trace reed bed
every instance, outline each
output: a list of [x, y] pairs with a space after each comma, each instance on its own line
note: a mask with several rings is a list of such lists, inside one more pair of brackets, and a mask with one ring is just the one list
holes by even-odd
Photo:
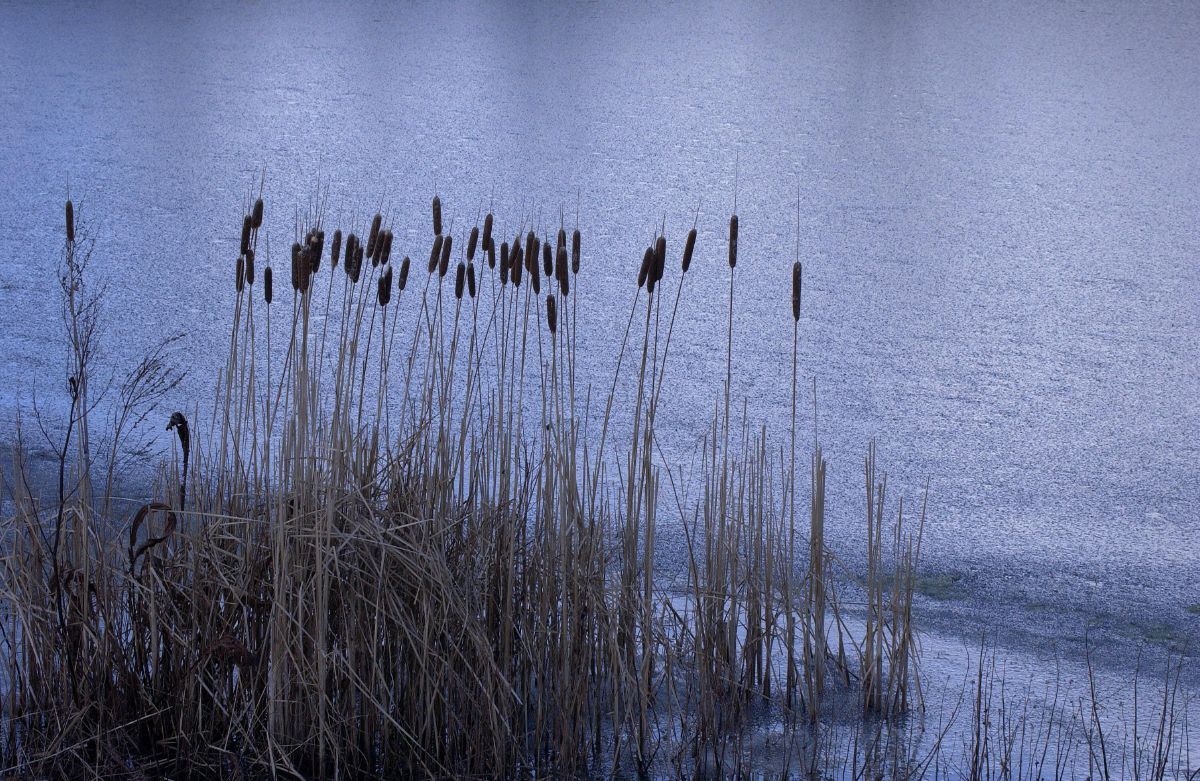
[[[806, 737], [834, 702], [854, 701], [864, 724], [898, 724], [922, 705], [912, 595], [925, 510], [912, 528], [900, 502], [892, 516], [872, 445], [865, 462], [867, 572], [844, 571], [824, 542], [826, 462], [814, 441], [806, 500], [796, 462], [796, 356], [794, 352], [790, 450], [731, 412], [729, 380], [702, 442], [698, 499], [686, 506], [667, 495], [670, 474], [656, 457], [656, 414], [664, 395], [670, 338], [689, 275], [706, 272], [695, 228], [685, 238], [673, 301], [667, 286], [668, 237], [654, 236], [629, 281], [633, 302], [611, 379], [578, 376], [575, 296], [587, 282], [580, 230], [550, 234], [486, 217], [456, 249], [436, 196], [427, 277], [411, 279], [409, 256], [394, 270], [390, 215], [338, 225], [327, 248], [323, 207], [305, 212], [290, 248], [291, 293], [274, 285], [261, 196], [245, 211], [234, 269], [228, 354], [209, 405], [170, 417], [176, 450], [161, 472], [158, 495], [124, 520], [88, 491], [87, 404], [73, 400], [58, 497], [40, 501], [16, 479], [2, 568], [4, 765], [23, 773], [58, 776], [525, 777], [613, 773], [728, 774], [749, 768], [749, 734], [766, 713]], [[91, 354], [80, 341], [82, 278], [74, 258], [78, 217], [68, 202], [65, 263], [75, 282], [65, 287], [79, 398], [85, 399]], [[686, 578], [669, 583], [655, 572], [657, 538], [664, 524], [686, 540]], [[865, 632], [851, 632], [833, 584], [858, 582], [865, 604]], [[729, 226], [729, 379], [733, 373], [732, 316], [739, 235], [736, 215]], [[790, 269], [794, 349], [801, 338], [801, 266]], [[272, 329], [289, 334], [282, 361], [269, 350]], [[617, 409], [617, 384], [631, 383], [633, 404]], [[778, 316], [789, 316], [785, 274]], [[584, 429], [594, 409], [601, 431]], [[115, 522], [120, 536], [99, 532]]]

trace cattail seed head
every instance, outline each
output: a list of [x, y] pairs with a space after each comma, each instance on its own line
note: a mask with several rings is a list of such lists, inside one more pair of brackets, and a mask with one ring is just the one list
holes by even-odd
[[682, 269], [685, 274], [690, 266], [693, 254], [697, 236], [697, 230], [694, 228], [689, 231], [685, 247], [682, 264]]
[[485, 240], [487, 257], [489, 268], [495, 268], [496, 264], [496, 256], [494, 240], [490, 236]]
[[510, 276], [511, 280], [515, 286], [519, 287], [521, 282], [524, 257], [523, 256], [524, 250], [518, 243], [514, 243], [514, 251], [510, 255]]
[[552, 253], [550, 245], [547, 243], [542, 245], [542, 254], [543, 270], [547, 278], [551, 277], [554, 272]]
[[472, 263], [468, 263], [467, 268], [467, 283], [469, 295], [472, 299], [476, 297], [476, 278], [475, 265]]
[[558, 281], [564, 297], [567, 295], [566, 288], [568, 284], [569, 270], [566, 247], [561, 245], [558, 249], [555, 265], [555, 277]]
[[538, 263], [534, 262], [529, 264], [529, 268], [531, 283], [535, 295], [540, 294], [540, 289], [541, 275]]
[[256, 230], [260, 228], [263, 220], [264, 204], [262, 198], [258, 198], [255, 202], [252, 211], [252, 228]]
[[447, 235], [442, 243], [440, 263], [439, 264], [439, 276], [444, 277], [447, 272], [452, 249], [452, 236]]
[[393, 281], [392, 268], [389, 266], [385, 272], [381, 274], [378, 280], [377, 300], [380, 307], [386, 307], [390, 301]]
[[485, 217], [482, 236], [485, 250], [492, 244], [493, 215], [489, 212]]
[[239, 255], [236, 262], [235, 277], [235, 288], [238, 293], [242, 292], [244, 284], [245, 274], [245, 256]]
[[267, 266], [264, 271], [263, 279], [264, 299], [267, 304], [272, 303], [273, 293], [273, 274], [271, 266]]
[[579, 229], [574, 229], [572, 236], [571, 263], [572, 273], [578, 274], [580, 268], [581, 250], [581, 235]]
[[552, 293], [546, 297], [546, 303], [547, 321], [551, 334], [556, 334], [557, 320], [556, 301]]
[[564, 228], [560, 227], [558, 232], [557, 239], [556, 251], [561, 248], [565, 248], [566, 244], [566, 233]]
[[435, 234], [442, 234], [442, 221], [441, 202], [439, 197], [435, 195], [432, 202], [432, 207], [433, 227]]
[[249, 247], [251, 224], [251, 219], [250, 215], [246, 215], [243, 220], [240, 243], [239, 253], [243, 255]]
[[794, 321], [799, 321], [801, 303], [802, 289], [802, 264], [797, 260], [793, 265], [792, 272], [792, 310]]
[[478, 227], [473, 227], [469, 235], [467, 251], [467, 261], [473, 261], [479, 236], [479, 231]]
[[374, 265], [377, 258], [376, 253], [382, 218], [381, 214], [377, 213], [373, 218], [367, 244], [366, 255], [372, 260]]
[[245, 255], [245, 279], [248, 284], [253, 285], [255, 276], [254, 269], [255, 253], [253, 248], [249, 248]]
[[382, 263], [389, 263], [393, 237], [393, 233], [390, 229], [384, 233], [382, 255]]
[[294, 291], [300, 291], [300, 274], [301, 252], [301, 246], [298, 242], [294, 242], [292, 247], [291, 260], [291, 281]]
[[502, 242], [501, 246], [500, 269], [500, 277], [502, 286], [508, 282], [510, 259], [509, 250], [509, 246], [507, 242]]
[[656, 241], [655, 247], [654, 276], [656, 283], [662, 279], [665, 268], [666, 245], [665, 236], [660, 235]]
[[315, 232], [314, 236], [313, 247], [314, 256], [313, 272], [315, 273], [319, 268], [324, 248], [325, 235], [323, 230]]
[[67, 241], [72, 244], [75, 240], [75, 235], [74, 212], [72, 200], [67, 199], [65, 206], [65, 214]]
[[738, 216], [735, 214], [731, 216], [729, 226], [729, 250], [728, 263], [731, 268], [735, 268], [737, 260], [738, 240]]
[[435, 238], [431, 250], [428, 266], [428, 271], [432, 274], [438, 266], [444, 239], [439, 233]]
[[357, 245], [357, 238], [352, 232], [346, 237], [344, 270], [349, 277], [353, 263]]
[[637, 283], [639, 288], [644, 286], [649, 275], [653, 261], [653, 253], [652, 249], [648, 247], [645, 251], [637, 278]]
[[319, 245], [315, 238], [303, 248], [302, 255], [305, 261], [305, 269], [311, 274], [315, 274], [319, 269], [321, 259], [321, 255], [319, 251]]
[[402, 262], [398, 282], [398, 291], [402, 292], [406, 287], [410, 266], [410, 258], [405, 256]]
[[455, 298], [461, 300], [464, 288], [465, 280], [465, 267], [464, 263], [459, 261], [456, 268], [455, 289]]
[[340, 229], [334, 231], [331, 248], [331, 260], [332, 268], [336, 269], [338, 265], [342, 241], [342, 234]]

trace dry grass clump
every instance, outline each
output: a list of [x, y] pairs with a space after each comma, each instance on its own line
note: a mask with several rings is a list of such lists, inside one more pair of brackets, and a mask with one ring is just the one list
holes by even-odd
[[[656, 420], [685, 274], [664, 301], [666, 237], [659, 234], [644, 254], [599, 433], [584, 429], [592, 394], [577, 381], [576, 311], [581, 267], [581, 234], [536, 235], [501, 243], [499, 272], [476, 277], [475, 251], [482, 245], [494, 269], [493, 215], [471, 231], [463, 259], [442, 229], [442, 203], [436, 196], [427, 278], [410, 287], [407, 255], [394, 282], [391, 229], [375, 214], [364, 246], [351, 230], [333, 232], [329, 260], [346, 274], [321, 274], [324, 213], [309, 213], [291, 248], [292, 298], [275, 299], [268, 262], [261, 303], [245, 289], [264, 220], [261, 198], [242, 222], [228, 355], [212, 401], [192, 424], [179, 415], [180, 459], [163, 469], [159, 496], [136, 512], [121, 543], [99, 536], [98, 504], [83, 492], [49, 510], [25, 492], [17, 496], [2, 570], [8, 762], [26, 771], [65, 776], [139, 771], [167, 775], [424, 776], [537, 776], [670, 767], [681, 774], [742, 769], [746, 729], [765, 708], [795, 723], [821, 715], [830, 689], [861, 691], [863, 709], [892, 719], [912, 708], [917, 660], [911, 617], [912, 577], [919, 551], [901, 514], [885, 539], [882, 483], [874, 494], [875, 454], [868, 453], [867, 634], [852, 638], [840, 618], [824, 536], [825, 461], [814, 447], [808, 532], [797, 528], [795, 354], [790, 462], [765, 430], [731, 414], [729, 381], [702, 443], [698, 498], [688, 506], [666, 494], [670, 476], [656, 458]], [[684, 533], [688, 560], [684, 579], [665, 583], [653, 568], [663, 512]], [[730, 222], [730, 378], [737, 217]], [[287, 337], [281, 364], [266, 347], [282, 316]], [[693, 228], [681, 256], [686, 273], [698, 247]], [[615, 406], [619, 383], [631, 385], [633, 405]], [[799, 270], [791, 304], [799, 341]], [[444, 277], [456, 261], [452, 300]]]

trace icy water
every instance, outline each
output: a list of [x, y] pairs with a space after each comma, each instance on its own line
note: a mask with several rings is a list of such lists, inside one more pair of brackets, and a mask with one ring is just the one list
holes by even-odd
[[794, 249], [797, 192], [805, 289], [801, 350], [805, 439], [810, 438], [815, 377], [817, 429], [831, 463], [829, 542], [852, 557], [860, 537], [862, 454], [876, 436], [893, 488], [911, 501], [930, 478], [922, 607], [929, 621], [970, 635], [982, 629], [1040, 648], [1092, 634], [1119, 665], [1139, 643], [1197, 654], [1200, 637], [1200, 4], [1049, 1], [983, 4], [856, 1], [843, 3], [703, 4], [204, 5], [3, 3], [0, 19], [0, 442], [31, 409], [34, 392], [51, 412], [64, 396], [53, 269], [61, 239], [61, 205], [68, 187], [98, 238], [93, 270], [109, 284], [105, 360], [127, 367], [162, 333], [182, 330], [190, 378], [169, 406], [191, 409], [209, 395], [226, 339], [237, 231], [244, 199], [265, 175], [269, 231], [279, 249], [291, 243], [293, 215], [327, 185], [330, 223], [390, 208], [401, 255], [427, 253], [429, 199], [436, 189], [457, 229], [492, 203], [506, 231], [531, 218], [556, 226], [560, 208], [582, 228], [587, 281], [580, 288], [581, 365], [600, 388], [609, 378], [641, 251], [663, 220], [675, 259], [698, 207], [700, 241], [669, 368], [673, 392], [658, 415], [668, 460], [688, 460], [724, 380], [725, 230], [736, 187], [742, 237], [736, 296], [734, 392], [751, 417], [782, 433], [789, 426], [791, 329], [788, 277]]

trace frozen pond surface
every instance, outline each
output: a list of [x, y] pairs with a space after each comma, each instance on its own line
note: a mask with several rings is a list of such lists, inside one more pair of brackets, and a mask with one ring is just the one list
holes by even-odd
[[853, 556], [860, 536], [862, 453], [876, 436], [895, 491], [914, 499], [926, 476], [932, 481], [923, 608], [942, 629], [988, 625], [1010, 638], [1078, 640], [1090, 623], [1101, 645], [1150, 644], [1198, 652], [1200, 559], [1200, 35], [1200, 5], [1026, 1], [1005, 7], [951, 2], [551, 6], [229, 5], [190, 7], [3, 4], [0, 25], [0, 442], [12, 436], [17, 409], [28, 415], [34, 390], [50, 411], [64, 397], [54, 276], [66, 187], [97, 230], [96, 272], [108, 282], [106, 360], [127, 367], [164, 331], [187, 331], [181, 355], [191, 374], [171, 406], [202, 404], [222, 359], [232, 293], [229, 282], [243, 200], [263, 174], [276, 247], [291, 243], [291, 215], [328, 184], [331, 224], [390, 208], [401, 255], [428, 252], [428, 201], [435, 188], [459, 227], [493, 199], [506, 232], [531, 216], [556, 225], [560, 206], [582, 227], [590, 282], [580, 292], [581, 365], [599, 387], [609, 377], [641, 249], [664, 218], [674, 258], [699, 204], [700, 244], [670, 367], [674, 392], [658, 415], [668, 459], [687, 461], [724, 379], [725, 234], [738, 156], [741, 229], [734, 394], [779, 433], [789, 424], [791, 326], [787, 288], [799, 186], [801, 249], [806, 271], [801, 373], [818, 384], [817, 421], [831, 466], [829, 544]]

